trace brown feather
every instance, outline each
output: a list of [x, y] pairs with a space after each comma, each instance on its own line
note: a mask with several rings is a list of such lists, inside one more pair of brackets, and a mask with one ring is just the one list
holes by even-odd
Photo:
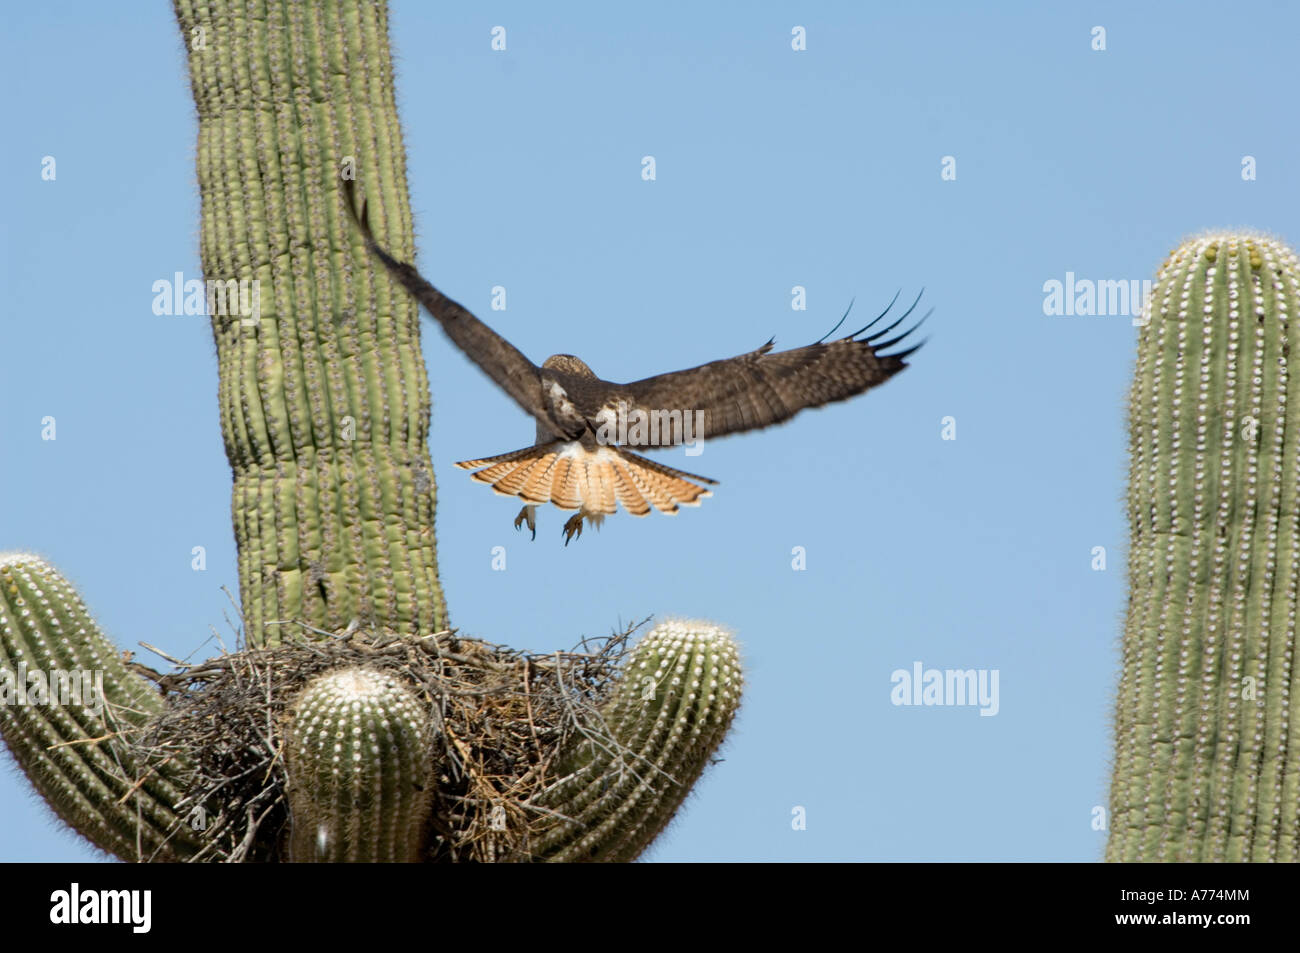
[[651, 469], [640, 466], [645, 460], [625, 452], [623, 455], [628, 464], [628, 473], [640, 492], [659, 511], [668, 514], [677, 514], [678, 508], [671, 495], [664, 492], [659, 475]]
[[567, 457], [558, 459], [553, 476], [551, 490], [551, 503], [563, 509], [577, 509], [581, 504], [581, 495], [576, 484], [574, 467], [572, 459]]
[[644, 517], [651, 511], [651, 505], [638, 489], [625, 460], [619, 459], [612, 467], [616, 491], [619, 501], [627, 512], [635, 516]]
[[528, 503], [539, 504], [548, 502], [551, 498], [552, 474], [559, 460], [558, 454], [550, 452], [544, 460], [545, 466], [535, 466], [529, 470], [527, 480], [518, 495]]
[[540, 448], [536, 446], [531, 446], [522, 449], [483, 459], [455, 462], [455, 466], [462, 469], [473, 470], [499, 463], [534, 455]]
[[493, 483], [493, 489], [500, 494], [513, 496], [520, 495], [533, 472], [549, 470], [549, 461], [553, 461], [554, 453], [547, 453], [534, 459], [521, 461], [513, 466], [512, 470]]
[[599, 494], [599, 512], [606, 514], [614, 514], [617, 510], [617, 479], [615, 469], [610, 460], [604, 459], [594, 463], [591, 468], [594, 472], [594, 476]]
[[606, 384], [609, 392], [600, 408], [589, 411], [589, 417], [616, 408], [621, 400], [632, 411], [663, 414], [659, 445], [668, 446], [685, 442], [684, 426], [688, 418], [694, 426], [697, 411], [702, 417], [702, 432], [692, 433], [693, 439], [710, 438], [771, 426], [786, 421], [801, 410], [851, 398], [890, 379], [907, 366], [905, 360], [919, 345], [891, 353], [885, 353], [923, 323], [928, 314], [907, 331], [883, 341], [920, 304], [918, 300], [890, 325], [871, 334], [865, 333], [888, 314], [889, 308], [861, 330], [840, 339], [775, 353], [771, 341], [752, 352], [685, 370], [662, 374], [624, 385]]

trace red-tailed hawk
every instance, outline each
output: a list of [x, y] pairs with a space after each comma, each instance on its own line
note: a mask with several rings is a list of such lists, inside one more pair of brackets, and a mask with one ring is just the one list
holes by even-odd
[[671, 447], [780, 424], [804, 409], [850, 398], [880, 384], [907, 366], [904, 361], [920, 344], [889, 354], [881, 353], [907, 338], [929, 315], [895, 337], [882, 340], [914, 311], [921, 297], [888, 327], [866, 334], [888, 314], [899, 296], [874, 320], [857, 332], [825, 343], [848, 316], [813, 345], [775, 353], [773, 340], [746, 354], [626, 384], [603, 381], [579, 358], [563, 354], [551, 356], [539, 367], [473, 315], [427, 282], [412, 265], [396, 260], [377, 244], [368, 226], [364, 200], [357, 204], [354, 182], [346, 180], [345, 204], [364, 237], [367, 248], [439, 323], [449, 338], [536, 421], [535, 445], [500, 455], [456, 463], [500, 494], [520, 497], [526, 504], [513, 522], [517, 530], [525, 520], [535, 539], [537, 505], [549, 502], [564, 510], [579, 510], [564, 525], [565, 543], [581, 533], [584, 519], [597, 526], [621, 504], [631, 514], [644, 517], [652, 508], [675, 515], [680, 505], [698, 505], [717, 481], [647, 460], [627, 448]]

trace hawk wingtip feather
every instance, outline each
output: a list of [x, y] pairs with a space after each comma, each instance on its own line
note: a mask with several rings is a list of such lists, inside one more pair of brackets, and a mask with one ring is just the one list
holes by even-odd
[[[878, 315], [862, 328], [852, 334], [848, 335], [838, 340], [850, 340], [855, 338], [862, 333], [872, 327], [882, 319], [892, 310], [900, 295], [901, 295], [901, 287], [895, 294], [887, 306]], [[821, 343], [843, 324], [844, 319], [848, 316], [847, 310], [844, 317], [832, 330], [820, 340], [816, 343]]]
[[911, 347], [905, 350], [889, 356], [891, 358], [900, 361], [908, 357], [917, 351], [928, 342], [929, 338], [927, 337]]
[[[880, 353], [908, 338], [919, 329], [933, 312], [932, 308], [915, 324], [900, 334], [886, 341], [874, 342], [871, 345], [873, 351], [883, 357], [898, 357], [905, 356], [900, 354], [886, 355]], [[921, 345], [917, 344], [906, 353], [912, 353]]]
[[873, 342], [891, 331], [911, 315], [919, 303], [926, 289], [922, 288], [917, 297], [909, 307], [891, 324], [865, 337], [860, 337], [882, 320], [896, 302], [901, 292], [896, 293], [889, 306], [884, 312], [871, 322], [852, 334], [845, 337], [844, 340], [858, 340], [866, 342]]
[[825, 334], [814, 343], [819, 344], [823, 343], [826, 339], [832, 336], [843, 324], [851, 311], [856, 299], [855, 295], [851, 300], [849, 305], [839, 321]]

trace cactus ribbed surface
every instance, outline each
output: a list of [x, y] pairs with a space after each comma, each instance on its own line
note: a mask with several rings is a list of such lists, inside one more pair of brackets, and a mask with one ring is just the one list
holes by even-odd
[[220, 367], [220, 420], [234, 479], [232, 508], [239, 558], [241, 604], [249, 645], [273, 644], [282, 630], [266, 622], [293, 618], [323, 629], [340, 629], [354, 619], [398, 632], [423, 633], [446, 628], [447, 614], [438, 575], [434, 531], [435, 479], [427, 445], [431, 401], [420, 347], [418, 306], [404, 291], [368, 267], [338, 199], [340, 177], [355, 168], [370, 201], [372, 221], [396, 253], [414, 257], [403, 145], [397, 117], [385, 5], [368, 3], [215, 3], [176, 0], [199, 120], [197, 160], [202, 213], [201, 256], [207, 281], [257, 280], [260, 291], [260, 320], [214, 314], [211, 319]]
[[[140, 764], [123, 742], [162, 709], [162, 697], [153, 685], [129, 669], [100, 630], [70, 583], [43, 559], [25, 554], [0, 554], [0, 732], [22, 770], [59, 816], [101, 849], [126, 860], [179, 859], [195, 851], [189, 829], [180, 824], [172, 809], [182, 796], [170, 779], [179, 774], [180, 765], [169, 763]], [[78, 690], [41, 694], [37, 687], [42, 679], [48, 684], [76, 685]]]
[[1300, 266], [1293, 251], [1271, 238], [1226, 232], [1197, 238], [1175, 249], [1159, 272], [1142, 328], [1129, 411], [1131, 465], [1128, 510], [1132, 536], [1129, 557], [1130, 592], [1116, 713], [1108, 861], [1296, 861], [1300, 836], [1300, 677], [1295, 666], [1297, 601], [1300, 591], [1300, 386], [1290, 384], [1290, 352], [1300, 357]]
[[624, 667], [624, 677], [602, 712], [610, 736], [583, 739], [561, 763], [565, 777], [538, 800], [572, 819], [557, 826], [536, 849], [538, 856], [553, 861], [629, 861], [635, 859], [665, 827], [724, 738], [739, 705], [743, 678], [736, 644], [728, 633], [709, 623], [674, 621], [659, 624], [637, 645]]
[[415, 862], [420, 859], [432, 790], [433, 765], [428, 715], [413, 694], [390, 676], [355, 668], [328, 672], [310, 683], [294, 706], [287, 750], [291, 785], [289, 797], [292, 820], [290, 860], [337, 862]]
[[[415, 301], [371, 264], [340, 203], [340, 177], [357, 174], [377, 238], [399, 258], [415, 258], [384, 3], [349, 0], [334, 3], [175, 0], [199, 117], [198, 176], [202, 205], [201, 257], [208, 282], [256, 282], [253, 312], [210, 315], [218, 356], [220, 421], [234, 484], [232, 497], [245, 651], [149, 682], [115, 652], [67, 581], [36, 556], [14, 555], [0, 560], [0, 671], [24, 668], [99, 672], [107, 701], [101, 714], [76, 705], [0, 705], [0, 731], [10, 752], [57, 814], [98, 846], [125, 860], [284, 859], [281, 819], [288, 794], [291, 860], [472, 860], [480, 811], [511, 797], [526, 825], [493, 829], [493, 860], [632, 860], [661, 832], [720, 743], [739, 702], [740, 678], [735, 642], [707, 625], [661, 625], [634, 650], [630, 669], [609, 698], [564, 679], [562, 661], [548, 661], [551, 681], [537, 681], [537, 667], [451, 633], [436, 563], [433, 470], [427, 444], [430, 404]], [[457, 698], [475, 698], [484, 678], [496, 679], [482, 696], [515, 701], [527, 715], [472, 719], [455, 739], [405, 684], [442, 685], [449, 665], [466, 679]], [[465, 781], [503, 737], [514, 739], [528, 757], [506, 759], [519, 776], [476, 775], [473, 796], [451, 793], [456, 817], [431, 817], [431, 793]], [[206, 744], [202, 726], [255, 725], [256, 744]], [[433, 652], [441, 668], [422, 679], [396, 677], [392, 647], [402, 660]], [[243, 837], [230, 849], [232, 783], [250, 777], [263, 787], [239, 792]], [[534, 722], [548, 691], [551, 710], [572, 713], [569, 733]], [[192, 829], [176, 812], [214, 810], [214, 826]], [[268, 759], [258, 773], [240, 769], [243, 752]], [[427, 851], [426, 832], [435, 826], [447, 852]], [[589, 731], [585, 712], [594, 706], [603, 718], [602, 732]], [[519, 686], [505, 681], [514, 664], [524, 674]], [[435, 751], [460, 759], [445, 772]], [[246, 676], [264, 679], [245, 699]], [[530, 796], [551, 779], [543, 800]], [[583, 671], [599, 665], [584, 652]]]

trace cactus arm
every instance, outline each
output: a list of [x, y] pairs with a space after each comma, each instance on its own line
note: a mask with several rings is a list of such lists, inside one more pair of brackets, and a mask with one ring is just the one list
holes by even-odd
[[[58, 816], [102, 850], [125, 860], [182, 858], [199, 849], [196, 837], [173, 810], [183, 796], [180, 782], [183, 765], [168, 762], [140, 763], [127, 744], [163, 706], [160, 694], [144, 678], [129, 669], [101, 631], [71, 584], [44, 560], [27, 554], [0, 555], [0, 733], [20, 768]], [[41, 694], [36, 687], [41, 679], [60, 690]]]
[[1171, 255], [1159, 273], [1141, 335], [1130, 403], [1130, 594], [1116, 713], [1108, 861], [1296, 861], [1300, 826], [1300, 763], [1288, 755], [1300, 733], [1300, 675], [1295, 668], [1297, 591], [1300, 586], [1300, 411], [1300, 389], [1289, 384], [1289, 354], [1300, 354], [1300, 269], [1294, 252], [1274, 240], [1246, 234], [1214, 234], [1186, 242]]
[[625, 664], [625, 675], [602, 710], [608, 736], [588, 735], [575, 740], [572, 751], [561, 759], [560, 779], [537, 799], [539, 803], [565, 816], [541, 837], [533, 853], [548, 861], [634, 861], [665, 828], [721, 743], [739, 706], [742, 679], [737, 644], [728, 633], [709, 623], [671, 621], [660, 624], [638, 644]]

